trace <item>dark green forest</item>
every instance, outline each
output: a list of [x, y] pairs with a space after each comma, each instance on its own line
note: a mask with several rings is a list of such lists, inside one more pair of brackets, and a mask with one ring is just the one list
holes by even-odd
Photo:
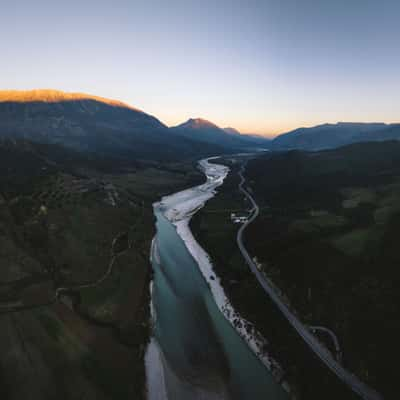
[[397, 362], [400, 351], [398, 339], [400, 335], [400, 295], [398, 290], [400, 282], [400, 257], [398, 241], [400, 234], [400, 142], [395, 142], [356, 144], [334, 150], [315, 152], [292, 151], [265, 155], [249, 162], [246, 171], [246, 177], [262, 210], [260, 216], [249, 228], [246, 234], [246, 244], [252, 253], [260, 259], [267, 274], [285, 293], [293, 306], [310, 325], [324, 325], [335, 331], [343, 348], [345, 365], [378, 390], [392, 398], [396, 392]]

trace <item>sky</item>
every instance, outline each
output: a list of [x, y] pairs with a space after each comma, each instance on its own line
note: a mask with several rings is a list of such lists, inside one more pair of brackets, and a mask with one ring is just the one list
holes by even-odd
[[2, 0], [0, 10], [0, 89], [21, 89], [48, 88], [88, 93], [122, 100], [155, 116], [170, 127], [193, 117], [205, 118], [223, 127], [232, 126], [243, 132], [273, 135], [299, 127], [339, 121], [368, 121], [400, 122], [400, 0], [240, 0], [106, 0]]

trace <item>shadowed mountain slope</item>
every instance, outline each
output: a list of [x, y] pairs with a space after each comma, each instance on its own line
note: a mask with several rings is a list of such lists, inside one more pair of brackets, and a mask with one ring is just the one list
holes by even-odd
[[166, 160], [184, 156], [188, 158], [217, 153], [222, 151], [219, 147], [176, 135], [156, 118], [121, 102], [84, 94], [68, 93], [51, 90], [36, 90], [32, 91], [0, 91], [0, 137], [22, 138], [44, 143], [60, 144], [81, 151], [109, 156], [116, 156], [120, 158]]

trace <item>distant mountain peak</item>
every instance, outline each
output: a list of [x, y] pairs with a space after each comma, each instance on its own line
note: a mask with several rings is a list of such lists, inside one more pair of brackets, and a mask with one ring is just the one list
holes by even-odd
[[0, 90], [0, 103], [10, 102], [21, 103], [39, 102], [46, 103], [72, 102], [75, 101], [95, 101], [115, 107], [127, 108], [141, 113], [142, 111], [127, 104], [120, 101], [83, 93], [76, 93], [64, 92], [59, 90], [49, 89], [35, 89], [33, 90]]
[[177, 126], [177, 128], [187, 128], [198, 129], [209, 128], [220, 129], [217, 125], [205, 119], [201, 118], [190, 118], [185, 122]]
[[194, 138], [212, 144], [216, 144], [225, 148], [233, 149], [237, 150], [242, 149], [267, 146], [266, 145], [268, 141], [264, 138], [247, 136], [242, 134], [234, 128], [228, 128], [222, 129], [215, 124], [205, 119], [199, 118], [190, 118], [189, 120], [175, 127], [169, 128], [175, 133], [188, 138]]

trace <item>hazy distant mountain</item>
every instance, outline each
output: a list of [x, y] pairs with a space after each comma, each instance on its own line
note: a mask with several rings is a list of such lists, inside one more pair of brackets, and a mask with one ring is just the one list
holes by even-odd
[[271, 139], [271, 138], [262, 134], [254, 133], [249, 133], [245, 132], [247, 133], [243, 133], [243, 135], [251, 137], [258, 139], [267, 140], [265, 141], [270, 141]]
[[248, 136], [240, 134], [240, 132], [232, 128], [227, 128], [223, 129], [209, 121], [199, 118], [190, 119], [184, 123], [175, 127], [171, 128], [171, 131], [186, 138], [195, 139], [202, 142], [216, 145], [235, 150], [239, 150], [254, 147], [265, 147], [268, 142], [267, 140], [261, 140]]
[[368, 123], [345, 123], [341, 122], [336, 124], [326, 124], [308, 128], [300, 128], [290, 132], [280, 135], [271, 142], [272, 149], [294, 149], [317, 150], [333, 148], [357, 142], [392, 140], [400, 140], [400, 124]]
[[243, 141], [246, 141], [258, 146], [265, 147], [263, 148], [269, 147], [269, 143], [271, 139], [260, 134], [246, 133], [242, 133], [235, 129], [236, 128], [226, 127], [228, 128], [223, 128], [224, 131], [229, 134], [238, 136], [239, 135]]
[[157, 159], [175, 159], [177, 155], [191, 157], [208, 154], [214, 154], [222, 151], [219, 147], [176, 135], [156, 118], [121, 102], [84, 94], [74, 93], [67, 93], [51, 90], [35, 90], [33, 91], [0, 91], [0, 137], [22, 138], [44, 143], [57, 143], [81, 151], [130, 158]]
[[224, 131], [229, 134], [236, 135], [241, 135], [241, 133], [237, 130], [235, 128], [227, 127], [222, 129], [224, 130], [222, 131]]
[[263, 147], [269, 148], [270, 146], [271, 138], [261, 135], [262, 134], [244, 133], [246, 134], [242, 134], [242, 138], [246, 140], [250, 140], [255, 143], [259, 143], [263, 145]]

